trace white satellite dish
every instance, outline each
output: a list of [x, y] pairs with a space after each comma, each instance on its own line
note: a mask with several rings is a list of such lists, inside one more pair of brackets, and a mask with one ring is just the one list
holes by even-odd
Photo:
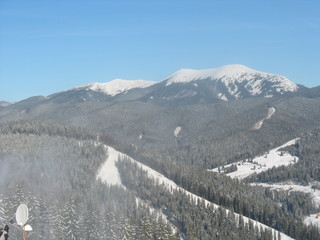
[[32, 231], [33, 230], [31, 226], [28, 224], [23, 227], [24, 229], [24, 231]]
[[23, 226], [25, 225], [28, 220], [28, 209], [26, 205], [27, 204], [20, 204], [18, 208], [17, 207], [16, 216], [16, 221], [18, 225]]

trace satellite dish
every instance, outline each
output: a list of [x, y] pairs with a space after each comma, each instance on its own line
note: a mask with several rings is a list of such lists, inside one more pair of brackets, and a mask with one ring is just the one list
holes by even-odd
[[31, 226], [28, 224], [24, 226], [24, 231], [32, 231], [33, 230]]
[[18, 208], [17, 207], [16, 216], [16, 221], [18, 225], [23, 226], [25, 225], [28, 219], [28, 209], [26, 205], [27, 204], [20, 204]]

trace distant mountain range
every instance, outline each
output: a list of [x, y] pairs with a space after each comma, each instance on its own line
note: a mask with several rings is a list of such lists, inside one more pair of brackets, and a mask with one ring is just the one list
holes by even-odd
[[163, 80], [159, 82], [152, 82], [140, 80], [132, 81], [118, 79], [104, 83], [94, 83], [73, 88], [69, 90], [55, 94], [49, 97], [56, 100], [71, 101], [90, 101], [94, 100], [98, 101], [107, 100], [137, 100], [148, 101], [160, 103], [177, 102], [192, 103], [201, 102], [226, 101], [251, 97], [270, 97], [297, 92], [300, 88], [298, 85], [279, 75], [256, 71], [242, 65], [229, 65], [218, 68], [202, 70], [182, 69]]
[[[53, 94], [46, 97], [39, 96], [31, 100], [33, 102], [77, 103], [91, 101], [122, 101], [135, 100], [165, 105], [207, 103], [236, 100], [254, 97], [260, 97], [269, 98], [273, 97], [293, 94], [308, 97], [320, 96], [320, 87], [316, 88], [308, 88], [294, 83], [282, 76], [275, 74], [258, 71], [254, 70], [242, 65], [227, 65], [219, 68], [200, 70], [186, 69], [182, 69], [178, 71], [161, 81], [156, 82], [141, 80], [129, 80], [117, 79], [103, 83], [93, 83], [80, 86], [75, 86], [74, 88]], [[7, 102], [0, 102], [0, 107], [11, 105]], [[26, 99], [19, 103], [27, 101], [29, 103], [30, 99]]]
[[242, 65], [227, 65], [219, 68], [201, 70], [185, 69], [181, 69], [163, 80], [159, 82], [154, 82], [142, 80], [127, 80], [117, 79], [103, 83], [93, 83], [81, 86], [77, 86], [71, 89], [53, 94], [47, 97], [37, 97], [38, 102], [75, 103], [94, 101], [122, 101], [135, 100], [165, 105], [207, 103], [236, 100], [254, 97], [261, 97], [268, 98], [293, 94], [305, 96], [318, 96], [320, 92], [319, 88], [307, 88], [301, 85], [297, 85], [286, 78], [279, 75], [257, 71]]

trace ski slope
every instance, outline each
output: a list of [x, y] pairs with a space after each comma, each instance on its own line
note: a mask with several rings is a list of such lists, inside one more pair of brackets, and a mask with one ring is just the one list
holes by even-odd
[[102, 182], [108, 185], [114, 185], [119, 186], [125, 188], [121, 182], [121, 180], [120, 175], [117, 168], [115, 164], [119, 158], [119, 156], [122, 156], [121, 153], [110, 147], [104, 146], [108, 148], [108, 157], [104, 164], [101, 166], [99, 170], [96, 178]]
[[256, 123], [252, 126], [252, 129], [255, 130], [259, 130], [262, 126], [265, 120], [270, 119], [276, 111], [277, 110], [273, 107], [269, 107], [268, 109], [267, 116]]
[[225, 165], [220, 167], [208, 170], [214, 172], [224, 173], [226, 168], [232, 167], [232, 165], [236, 165], [238, 170], [225, 174], [230, 177], [233, 178], [243, 179], [255, 173], [260, 173], [274, 167], [285, 166], [296, 163], [300, 159], [291, 155], [287, 152], [279, 151], [283, 148], [295, 144], [298, 138], [290, 141], [278, 147], [273, 149], [261, 156], [258, 156], [253, 159], [249, 161], [248, 159], [239, 161], [234, 163]]
[[[138, 165], [142, 169], [146, 171], [149, 178], [153, 179], [160, 184], [166, 187], [168, 191], [173, 192], [173, 190], [179, 190], [184, 193], [188, 196], [195, 202], [204, 202], [206, 206], [212, 206], [215, 210], [220, 206], [208, 201], [207, 200], [192, 193], [180, 187], [174, 182], [158, 172], [126, 155], [108, 146], [108, 157], [105, 162], [101, 167], [98, 172], [97, 176], [97, 180], [99, 180], [106, 184], [111, 185], [115, 185], [124, 187], [121, 182], [119, 171], [115, 165], [119, 158], [125, 159], [134, 163]], [[251, 220], [255, 226], [259, 228], [272, 230], [276, 237], [279, 232], [271, 228], [266, 225], [259, 222], [243, 216], [244, 223], [248, 223]], [[281, 240], [291, 240], [291, 238], [285, 234], [281, 233]], [[235, 212], [235, 216], [239, 217], [240, 215]], [[229, 210], [225, 209], [228, 214]]]

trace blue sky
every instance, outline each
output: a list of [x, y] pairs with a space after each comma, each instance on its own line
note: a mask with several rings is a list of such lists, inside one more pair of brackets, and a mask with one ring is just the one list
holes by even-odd
[[152, 0], [96, 0], [57, 0], [53, 1], [37, 0], [0, 0], [0, 100], [17, 101], [34, 95], [47, 95], [91, 82], [105, 82], [116, 78], [129, 79], [141, 79], [153, 81], [159, 81], [181, 68], [205, 69], [218, 67], [228, 64], [242, 64], [254, 69], [283, 75], [292, 81], [309, 87], [320, 86], [320, 1], [316, 0], [301, 1], [293, 0], [243, 0], [239, 1], [169, 0], [156, 1]]

